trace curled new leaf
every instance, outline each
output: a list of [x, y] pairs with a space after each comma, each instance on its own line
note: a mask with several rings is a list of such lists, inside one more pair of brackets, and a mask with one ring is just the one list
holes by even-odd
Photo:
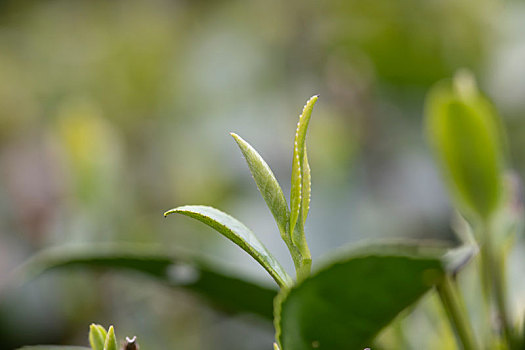
[[290, 277], [275, 258], [259, 240], [246, 226], [236, 219], [225, 213], [212, 207], [204, 206], [182, 206], [168, 211], [164, 214], [166, 216], [172, 213], [179, 213], [196, 219], [204, 223], [213, 228], [236, 244], [256, 260], [271, 276], [281, 288], [292, 284]]
[[232, 136], [236, 141], [244, 156], [255, 181], [258, 188], [274, 217], [284, 240], [287, 241], [286, 233], [287, 229], [289, 212], [288, 206], [283, 192], [273, 173], [268, 165], [255, 149], [243, 139], [235, 133], [231, 133]]
[[[307, 175], [309, 179], [309, 167], [304, 165], [305, 157], [305, 143], [306, 133], [313, 108], [313, 107], [318, 99], [317, 95], [310, 98], [304, 107], [298, 123], [294, 143], [294, 147], [292, 163], [291, 191], [290, 200], [290, 218], [289, 231], [293, 238], [293, 233], [298, 220], [301, 214], [301, 208], [304, 196], [309, 196], [309, 187], [307, 194], [303, 189], [303, 178]], [[307, 170], [308, 174], [304, 174]]]
[[493, 213], [498, 206], [502, 192], [502, 156], [500, 134], [501, 128], [498, 122], [496, 113], [489, 102], [479, 93], [472, 78], [464, 74], [460, 74], [452, 81], [444, 81], [437, 84], [428, 95], [426, 103], [426, 116], [428, 136], [430, 140], [457, 207], [466, 214], [474, 214], [485, 219]]

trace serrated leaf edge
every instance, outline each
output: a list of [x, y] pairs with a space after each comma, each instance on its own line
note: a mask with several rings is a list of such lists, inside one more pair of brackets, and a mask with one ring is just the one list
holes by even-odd
[[305, 148], [305, 141], [306, 133], [313, 108], [313, 107], [318, 99], [318, 95], [314, 95], [308, 100], [304, 106], [298, 122], [294, 142], [294, 148], [292, 162], [291, 190], [290, 199], [290, 218], [289, 231], [293, 243], [296, 244], [293, 236], [294, 230], [301, 213], [301, 209], [303, 193], [303, 167]]

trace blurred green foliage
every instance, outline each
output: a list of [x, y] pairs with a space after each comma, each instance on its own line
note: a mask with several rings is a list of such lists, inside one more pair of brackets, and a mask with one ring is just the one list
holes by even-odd
[[[126, 241], [202, 250], [243, 273], [259, 271], [256, 265], [206, 228], [185, 219], [166, 224], [161, 215], [165, 208], [184, 203], [202, 203], [238, 213], [240, 219], [262, 235], [261, 240], [282, 261], [286, 261], [286, 247], [281, 243], [269, 212], [263, 218], [256, 214], [265, 210], [240, 156], [232, 157], [236, 149], [227, 132], [234, 131], [246, 137], [270, 164], [280, 184], [288, 183], [292, 139], [283, 144], [294, 131], [298, 107], [305, 97], [319, 92], [323, 101], [310, 128], [308, 145], [315, 199], [305, 231], [314, 257], [336, 246], [365, 237], [402, 236], [451, 237], [446, 220], [449, 207], [420, 130], [424, 94], [431, 84], [464, 66], [474, 71], [509, 125], [510, 153], [523, 179], [525, 168], [524, 142], [525, 82], [523, 28], [525, 9], [521, 2], [489, 0], [399, 1], [282, 1], [273, 0], [229, 1], [26, 1], [0, 1], [0, 292], [7, 283], [10, 272], [25, 259], [45, 247], [69, 243]], [[22, 344], [43, 343], [85, 344], [85, 326], [91, 322], [114, 323], [122, 334], [138, 334], [143, 348], [170, 348], [173, 343], [184, 349], [267, 349], [273, 336], [271, 327], [258, 319], [250, 322], [216, 314], [190, 295], [172, 292], [131, 276], [74, 273], [43, 278], [17, 292], [0, 294], [0, 349], [10, 349]], [[247, 333], [247, 343], [230, 344], [230, 334]], [[429, 340], [413, 339], [415, 349]], [[426, 322], [412, 322], [423, 329]]]

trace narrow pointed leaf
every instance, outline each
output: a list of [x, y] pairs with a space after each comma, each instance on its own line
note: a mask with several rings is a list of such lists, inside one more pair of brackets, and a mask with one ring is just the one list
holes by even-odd
[[105, 340], [107, 336], [107, 332], [106, 331], [102, 326], [94, 324], [90, 325], [89, 340], [92, 350], [103, 350], [104, 348]]
[[427, 97], [426, 110], [427, 135], [432, 145], [448, 187], [457, 207], [465, 214], [475, 214], [483, 218], [490, 216], [498, 207], [502, 193], [502, 144], [501, 137], [502, 129], [495, 111], [487, 99], [478, 92], [473, 80], [460, 74], [454, 81], [443, 81], [434, 86]]
[[299, 120], [294, 141], [294, 148], [292, 162], [291, 192], [290, 199], [290, 218], [289, 231], [291, 234], [294, 232], [295, 226], [300, 215], [300, 208], [302, 203], [303, 191], [303, 172], [302, 165], [304, 161], [305, 143], [306, 134], [313, 107], [318, 99], [317, 95], [310, 98], [305, 105], [301, 114]]
[[276, 338], [281, 348], [286, 350], [327, 349], [362, 349], [371, 346], [374, 337], [401, 312], [414, 303], [435, 285], [445, 274], [442, 249], [424, 248], [412, 245], [397, 244], [395, 245], [376, 245], [359, 247], [340, 256], [335, 260], [290, 289], [282, 291], [276, 300], [275, 315]]
[[256, 260], [272, 277], [280, 287], [288, 286], [292, 283], [291, 279], [279, 263], [274, 257], [251, 231], [242, 223], [228, 214], [214, 208], [206, 206], [183, 206], [167, 211], [164, 216], [174, 213], [182, 214], [196, 219], [204, 223], [213, 228], [236, 244]]
[[222, 272], [217, 262], [207, 260], [186, 252], [169, 253], [157, 246], [149, 246], [133, 244], [110, 244], [106, 243], [77, 246], [68, 246], [57, 247], [42, 251], [21, 267], [16, 274], [17, 282], [12, 285], [25, 283], [44, 273], [56, 270], [86, 268], [93, 270], [107, 269], [121, 271], [129, 271], [141, 273], [171, 287], [180, 288], [196, 293], [217, 308], [230, 313], [249, 313], [256, 314], [267, 320], [273, 319], [273, 300], [277, 293], [276, 290], [247, 281]]
[[274, 217], [276, 221], [282, 236], [286, 240], [286, 234], [289, 216], [289, 209], [282, 189], [268, 165], [255, 149], [243, 139], [235, 133], [231, 133], [232, 137], [235, 139], [245, 158], [254, 179], [258, 188]]
[[106, 337], [104, 348], [104, 350], [118, 350], [118, 346], [114, 331], [114, 327], [112, 326], [110, 326]]
[[297, 222], [300, 212], [302, 189], [302, 182], [301, 167], [301, 163], [298, 157], [297, 147], [294, 143], [294, 152], [292, 162], [292, 176], [291, 183], [290, 206], [289, 233], [293, 238], [293, 233], [296, 227]]
[[302, 223], [304, 227], [309, 210], [310, 206], [311, 194], [311, 172], [308, 160], [306, 148], [305, 146], [304, 151], [304, 159], [302, 167], [302, 198], [301, 211]]

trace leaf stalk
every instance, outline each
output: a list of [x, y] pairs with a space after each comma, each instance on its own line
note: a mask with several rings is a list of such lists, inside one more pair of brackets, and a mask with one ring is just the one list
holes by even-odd
[[472, 328], [463, 305], [460, 295], [450, 276], [445, 275], [438, 285], [436, 287], [443, 306], [449, 319], [451, 325], [455, 332], [459, 345], [465, 350], [475, 350], [479, 348], [473, 334]]

